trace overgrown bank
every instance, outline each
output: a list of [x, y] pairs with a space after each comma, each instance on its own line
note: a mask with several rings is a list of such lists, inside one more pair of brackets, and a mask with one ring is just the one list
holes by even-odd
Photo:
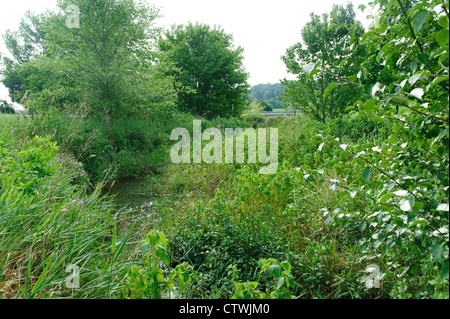
[[[351, 144], [355, 153], [376, 149], [387, 139], [384, 126], [362, 119], [348, 117], [323, 125], [302, 117], [288, 119], [267, 120], [280, 130], [280, 166], [274, 176], [258, 174], [257, 166], [234, 167], [223, 182], [215, 183], [213, 178], [224, 169], [221, 165], [211, 166], [204, 164], [197, 168], [180, 164], [170, 169], [164, 184], [178, 188], [178, 182], [170, 177], [182, 174], [187, 196], [178, 201], [172, 215], [169, 209], [165, 214], [175, 227], [165, 228], [163, 224], [157, 226], [168, 234], [175, 262], [189, 262], [198, 272], [199, 281], [195, 285], [198, 296], [231, 297], [238, 290], [247, 297], [267, 297], [270, 293], [309, 298], [448, 298], [448, 278], [442, 265], [447, 255], [445, 241], [448, 225], [447, 212], [437, 210], [436, 225], [426, 225], [420, 215], [400, 209], [387, 211], [386, 207], [395, 207], [395, 197], [401, 200], [401, 194], [389, 194], [389, 183], [381, 185], [382, 175], [367, 177], [364, 172], [368, 161], [375, 161], [379, 152], [367, 153], [365, 159], [350, 154]], [[288, 284], [289, 275], [269, 277], [280, 281], [274, 287], [258, 261], [272, 258], [283, 261], [292, 276], [294, 284]], [[200, 194], [195, 186], [199, 171], [212, 177]], [[322, 144], [325, 136], [338, 137], [339, 143]], [[378, 288], [373, 285], [370, 269], [376, 269]], [[394, 201], [389, 203], [383, 203], [388, 196]], [[374, 189], [385, 190], [379, 194], [374, 194]], [[213, 195], [207, 190], [217, 188]], [[236, 281], [243, 283], [237, 289]], [[435, 226], [443, 233], [443, 239]]]
[[[26, 99], [33, 118], [0, 117], [0, 214], [1, 286], [3, 297], [30, 297], [195, 298], [448, 298], [449, 251], [448, 246], [449, 193], [448, 44], [449, 24], [448, 1], [373, 1], [370, 5], [379, 7], [379, 15], [366, 33], [355, 20], [352, 5], [332, 7], [331, 16], [313, 16], [302, 31], [303, 40], [287, 50], [284, 62], [297, 79], [288, 83], [284, 95], [294, 109], [300, 109], [305, 116], [266, 120], [257, 114], [258, 104], [252, 102], [252, 114], [242, 119], [213, 117], [239, 115], [247, 76], [241, 67], [242, 49], [230, 50], [231, 38], [220, 30], [197, 25], [176, 28], [161, 42], [151, 25], [158, 11], [131, 0], [101, 1], [76, 0], [82, 12], [92, 12], [92, 28], [59, 28], [65, 16], [48, 12], [40, 16], [27, 15], [18, 33], [8, 32], [8, 45], [16, 60], [5, 59], [5, 77], [14, 97]], [[191, 132], [195, 116], [179, 110], [191, 111], [212, 120], [202, 120], [202, 127], [274, 127], [279, 129], [279, 164], [276, 174], [258, 174], [259, 164], [174, 164], [169, 161], [170, 131], [177, 126]], [[137, 226], [121, 212], [115, 212], [99, 193], [100, 185], [135, 175], [149, 176], [149, 187], [162, 195], [152, 216]], [[81, 269], [79, 290], [65, 280], [64, 271]], [[227, 76], [211, 82], [213, 75], [224, 75], [216, 69], [219, 60], [226, 62], [236, 82]], [[160, 51], [147, 45], [158, 42]], [[225, 52], [220, 60], [212, 53]]]
[[[439, 234], [421, 219], [401, 210], [388, 213], [380, 208], [380, 200], [372, 197], [371, 188], [378, 178], [374, 176], [368, 180], [362, 173], [367, 163], [343, 149], [342, 145], [357, 145], [358, 151], [374, 149], [386, 139], [386, 132], [382, 126], [354, 117], [348, 117], [323, 125], [299, 116], [291, 118], [268, 118], [266, 124], [279, 129], [279, 165], [276, 175], [262, 175], [258, 173], [258, 165], [208, 164], [168, 164], [157, 174], [149, 175], [149, 190], [169, 195], [156, 206], [155, 220], [146, 221], [144, 227], [124, 228], [125, 215], [113, 214], [112, 206], [103, 200], [97, 187], [93, 192], [90, 180], [80, 178], [84, 172], [71, 156], [59, 151], [52, 140], [29, 136], [31, 124], [24, 119], [7, 119], [12, 123], [2, 126], [2, 243], [2, 297], [51, 297], [59, 296], [124, 298], [167, 298], [171, 290], [180, 297], [205, 298], [414, 298], [448, 298], [448, 280], [439, 265], [447, 258], [448, 250], [436, 252], [427, 238], [439, 238]], [[65, 268], [71, 264], [82, 265], [81, 290], [67, 289]], [[367, 288], [367, 267], [376, 265], [380, 287]], [[322, 145], [324, 135], [339, 136], [339, 144]], [[444, 234], [449, 221], [443, 212], [438, 227]], [[159, 261], [165, 262], [172, 271], [168, 276]], [[417, 237], [421, 233], [428, 236]]]
[[[123, 254], [125, 241], [119, 242], [117, 225], [122, 218], [120, 212], [114, 212], [112, 204], [101, 196], [101, 183], [92, 189], [82, 177], [85, 173], [80, 162], [75, 161], [72, 155], [62, 151], [50, 137], [30, 136], [26, 134], [24, 119], [0, 117], [0, 298], [109, 298], [114, 296], [120, 286], [121, 275], [131, 254]], [[82, 276], [71, 280], [68, 276], [74, 274], [75, 269], [81, 269]]]

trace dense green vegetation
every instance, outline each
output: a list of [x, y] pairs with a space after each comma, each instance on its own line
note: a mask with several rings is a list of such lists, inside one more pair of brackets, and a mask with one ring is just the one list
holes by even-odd
[[283, 101], [280, 95], [284, 92], [285, 86], [280, 83], [276, 83], [272, 84], [259, 84], [252, 87], [250, 93], [248, 94], [248, 98], [250, 102], [256, 99], [257, 101], [261, 103], [264, 108], [268, 111], [272, 109], [280, 109], [284, 108]]
[[[120, 286], [116, 279], [125, 269], [127, 259], [132, 255], [123, 255], [125, 242], [119, 243], [116, 236], [121, 213], [114, 212], [112, 204], [101, 197], [101, 183], [90, 191], [84, 178], [85, 174], [81, 163], [74, 160], [72, 155], [64, 152], [49, 137], [43, 138], [36, 136], [31, 138], [24, 129], [27, 124], [23, 119], [1, 116], [0, 121], [0, 223], [1, 227], [0, 252], [1, 275], [0, 280], [1, 298], [31, 298], [64, 297], [93, 298], [113, 297]], [[69, 274], [67, 267], [72, 264], [78, 265], [84, 269], [79, 283], [83, 290], [67, 289], [66, 281]]]
[[[4, 81], [15, 99], [22, 99], [31, 117], [0, 116], [0, 298], [286, 298], [449, 298], [448, 287], [449, 156], [448, 1], [375, 0], [369, 4], [380, 8], [371, 28], [365, 32], [356, 20], [353, 6], [334, 6], [329, 16], [312, 15], [302, 32], [300, 42], [287, 49], [283, 59], [289, 71], [298, 76], [296, 81], [286, 82], [282, 97], [303, 113], [289, 117], [260, 117], [259, 89], [270, 89], [264, 85], [253, 90], [250, 113], [242, 116], [247, 94], [246, 73], [241, 70], [241, 49], [232, 50], [232, 38], [216, 27], [189, 24], [161, 33], [151, 26], [158, 10], [133, 0], [70, 0], [92, 15], [84, 28], [64, 28], [65, 15], [50, 12], [39, 16], [28, 13], [16, 33], [9, 30], [5, 41], [15, 60], [4, 59]], [[174, 128], [186, 128], [192, 136], [194, 119], [202, 119], [202, 128], [278, 128], [278, 168], [275, 174], [259, 174], [260, 164], [175, 164], [170, 161], [171, 133]], [[108, 186], [130, 176], [144, 176], [148, 181], [147, 193], [159, 195], [151, 216], [136, 218], [135, 212], [117, 209], [104, 193]], [[80, 268], [79, 286], [68, 285], [73, 265]], [[280, 85], [260, 100], [278, 99]], [[222, 65], [212, 63], [210, 59], [219, 59]], [[61, 8], [70, 3], [61, 0]]]
[[15, 114], [15, 109], [8, 105], [0, 105], [0, 113], [7, 114]]
[[181, 109], [207, 118], [240, 116], [246, 103], [243, 97], [248, 91], [247, 79], [248, 75], [244, 70], [242, 63], [243, 57], [243, 49], [239, 47], [235, 49], [233, 48], [232, 37], [217, 27], [211, 28], [209, 25], [191, 24], [184, 26], [179, 26], [164, 34], [158, 42], [159, 49], [165, 53], [165, 58], [174, 66], [174, 70], [169, 70], [166, 74], [174, 76], [177, 95], [177, 106]]
[[[330, 92], [326, 91], [330, 84], [334, 82], [333, 75], [344, 77], [356, 74], [361, 64], [366, 59], [366, 45], [360, 43], [360, 37], [364, 33], [364, 29], [359, 21], [355, 20], [356, 15], [353, 9], [353, 5], [349, 3], [346, 7], [334, 5], [330, 14], [325, 14], [321, 17], [315, 14], [311, 14], [311, 21], [306, 24], [301, 33], [303, 42], [298, 43], [290, 47], [282, 58], [289, 72], [298, 76], [298, 81], [284, 81], [286, 88], [282, 96], [294, 109], [298, 109], [325, 123], [327, 119], [332, 119], [339, 116], [348, 106], [353, 104], [361, 95], [360, 90], [349, 86], [344, 86], [337, 88]], [[323, 71], [313, 80], [304, 75], [311, 72], [309, 65], [319, 65]]]

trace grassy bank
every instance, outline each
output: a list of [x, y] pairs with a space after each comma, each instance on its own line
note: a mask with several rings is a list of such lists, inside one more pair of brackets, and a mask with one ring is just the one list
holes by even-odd
[[[128, 133], [137, 128], [122, 131], [127, 138], [123, 149], [109, 152], [105, 145], [118, 145], [119, 129], [111, 139], [107, 134], [93, 137], [103, 129], [75, 117], [47, 118], [34, 122], [19, 118], [4, 120], [0, 132], [0, 190], [0, 243], [2, 272], [1, 285], [2, 297], [141, 298], [232, 298], [448, 298], [448, 280], [440, 269], [439, 255], [432, 251], [426, 238], [439, 235], [420, 218], [396, 209], [388, 212], [372, 192], [376, 182], [382, 178], [374, 173], [370, 180], [363, 173], [368, 163], [349, 152], [366, 152], [366, 160], [377, 161], [380, 155], [376, 148], [387, 136], [383, 127], [363, 119], [345, 117], [325, 125], [298, 116], [286, 118], [268, 118], [260, 126], [279, 128], [279, 165], [275, 175], [258, 174], [258, 164], [172, 164], [167, 161], [170, 142], [162, 142], [155, 156], [155, 145], [144, 141], [134, 146]], [[116, 159], [121, 150], [137, 161], [146, 162], [147, 169], [135, 172], [148, 177], [149, 191], [161, 195], [155, 207], [155, 217], [130, 230], [131, 223], [122, 222], [127, 217], [113, 210], [111, 204], [100, 195], [100, 187], [85, 169], [104, 162], [129, 176], [136, 166]], [[82, 270], [80, 289], [68, 289], [66, 282], [68, 265], [79, 265]], [[217, 120], [202, 122], [202, 128], [250, 126], [237, 120]], [[192, 117], [186, 116], [171, 122], [162, 133], [173, 127], [185, 127], [192, 132]], [[155, 142], [155, 136], [138, 123], [138, 136], [146, 136]], [[159, 170], [150, 169], [154, 164], [141, 160], [161, 156]], [[435, 220], [442, 231], [448, 228], [448, 217]], [[377, 288], [367, 269], [377, 269]], [[109, 157], [101, 159], [93, 150], [104, 151]], [[442, 245], [442, 259], [447, 258], [448, 250]], [[36, 132], [48, 132], [51, 137], [43, 138]], [[328, 135], [337, 143], [324, 143]], [[160, 135], [168, 139], [168, 133]]]
[[[111, 203], [101, 197], [101, 183], [92, 189], [87, 180], [82, 178], [85, 173], [81, 163], [73, 159], [71, 154], [64, 153], [50, 137], [29, 136], [26, 132], [28, 119], [0, 117], [0, 298], [111, 298], [117, 294], [127, 261], [131, 258], [131, 253], [124, 253], [128, 248], [126, 230], [120, 227], [123, 218], [120, 212], [114, 212]], [[69, 276], [75, 275], [79, 269], [78, 279]]]
[[[384, 176], [375, 176], [369, 184], [364, 173], [368, 161], [379, 161], [379, 152], [366, 153], [366, 161], [348, 152], [347, 145], [355, 145], [354, 153], [375, 149], [386, 139], [386, 131], [380, 124], [349, 116], [323, 125], [299, 116], [288, 118], [269, 118], [264, 125], [279, 128], [279, 166], [276, 175], [260, 175], [256, 165], [229, 166], [204, 164], [192, 165], [183, 164], [169, 165], [159, 181], [167, 193], [179, 194], [158, 207], [162, 221], [156, 227], [168, 234], [173, 264], [188, 263], [197, 271], [198, 281], [193, 284], [193, 296], [207, 298], [228, 298], [232, 297], [265, 298], [293, 296], [303, 298], [448, 298], [448, 277], [440, 270], [441, 262], [435, 254], [430, 253], [425, 237], [416, 237], [422, 232], [431, 238], [438, 235], [433, 227], [421, 227], [422, 216], [407, 214], [401, 210], [383, 210], [386, 206], [372, 196], [372, 189]], [[448, 228], [448, 219], [436, 218], [443, 232]], [[325, 136], [330, 136], [335, 143], [324, 144]], [[371, 280], [371, 269], [376, 271], [376, 282]], [[448, 252], [442, 251], [443, 259]]]

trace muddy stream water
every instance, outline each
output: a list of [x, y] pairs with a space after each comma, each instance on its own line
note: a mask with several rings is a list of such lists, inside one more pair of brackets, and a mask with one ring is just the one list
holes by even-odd
[[108, 193], [109, 196], [114, 196], [113, 202], [117, 209], [125, 208], [128, 211], [134, 211], [133, 215], [135, 216], [134, 220], [153, 218], [155, 217], [155, 212], [156, 196], [150, 192], [148, 186], [150, 182], [147, 178], [130, 178], [116, 183], [112, 186]]

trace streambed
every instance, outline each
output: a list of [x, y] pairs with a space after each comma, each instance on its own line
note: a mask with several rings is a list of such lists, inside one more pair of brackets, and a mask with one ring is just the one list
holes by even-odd
[[155, 206], [156, 204], [156, 195], [149, 191], [149, 186], [150, 181], [143, 177], [136, 177], [123, 180], [114, 183], [114, 185], [109, 189], [108, 196], [114, 196], [113, 202], [117, 209], [124, 209], [128, 212], [133, 213], [134, 220], [147, 219], [152, 219], [156, 218]]

